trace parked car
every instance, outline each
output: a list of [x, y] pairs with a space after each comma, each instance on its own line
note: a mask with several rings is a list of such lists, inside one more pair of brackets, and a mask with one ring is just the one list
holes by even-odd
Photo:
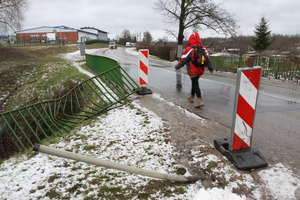
[[117, 45], [116, 42], [109, 42], [109, 49], [117, 49]]
[[128, 42], [126, 42], [125, 45], [127, 47], [135, 47], [136, 45], [136, 43]]
[[130, 42], [126, 42], [125, 45], [127, 47], [131, 47], [131, 43]]

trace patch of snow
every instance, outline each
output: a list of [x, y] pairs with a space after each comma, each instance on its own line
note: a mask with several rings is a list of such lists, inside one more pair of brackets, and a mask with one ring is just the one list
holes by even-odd
[[282, 163], [279, 163], [267, 169], [261, 171], [257, 174], [261, 177], [267, 188], [270, 192], [274, 199], [279, 200], [283, 199], [288, 200], [296, 200], [295, 194], [296, 190], [300, 187], [300, 182], [299, 178], [295, 176], [291, 170], [283, 165]]
[[49, 75], [45, 74], [40, 78], [43, 79], [47, 79], [49, 77], [47, 76]]
[[[73, 52], [70, 53], [62, 54], [62, 57], [67, 60], [71, 61], [74, 66], [82, 73], [90, 77], [94, 77], [95, 75], [92, 73], [87, 71], [80, 67], [84, 62], [77, 62], [83, 60], [84, 58], [85, 57], [80, 55], [80, 51], [78, 50]], [[96, 49], [90, 49], [86, 50], [87, 53], [91, 53], [91, 54], [96, 52], [98, 50]]]
[[[80, 50], [78, 50], [70, 53], [62, 54], [62, 57], [68, 60], [75, 62], [75, 61], [79, 61], [85, 58], [83, 57], [85, 56], [81, 56], [80, 54]], [[96, 54], [97, 51], [99, 51], [99, 49], [87, 49], [85, 50], [87, 54]]]
[[[29, 159], [25, 155], [17, 159], [11, 159], [5, 162], [1, 165], [0, 176], [1, 183], [0, 190], [1, 191], [0, 198], [6, 199], [25, 199], [36, 198], [40, 196], [45, 195], [45, 190], [38, 190], [31, 194], [30, 191], [35, 189], [41, 185], [47, 184], [47, 178], [59, 171], [59, 173], [63, 174], [67, 174], [68, 169], [64, 168], [57, 168], [54, 166], [63, 161], [60, 159], [54, 158], [50, 159], [48, 157], [41, 154]], [[57, 159], [57, 161], [53, 163], [52, 159]]]
[[201, 123], [206, 123], [206, 120], [199, 116], [185, 109], [180, 106], [176, 105], [172, 102], [170, 102], [161, 97], [161, 95], [157, 93], [153, 93], [152, 96], [153, 98], [164, 102], [168, 105], [174, 107], [175, 107], [185, 114], [186, 116], [196, 119], [201, 120]]
[[238, 55], [234, 54], [226, 53], [218, 52], [220, 53], [216, 53], [209, 55], [212, 56], [219, 56], [232, 57], [238, 57]]
[[[176, 169], [182, 168], [182, 165], [178, 164], [174, 158], [176, 154], [176, 150], [169, 141], [171, 135], [169, 131], [165, 130], [163, 120], [154, 113], [143, 107], [137, 102], [133, 102], [131, 106], [125, 106], [109, 111], [106, 116], [100, 116], [91, 124], [84, 126], [61, 139], [58, 143], [49, 145], [52, 147], [85, 155], [89, 155], [95, 157], [106, 160], [110, 160], [119, 163], [170, 174], [175, 174]], [[59, 195], [59, 198], [76, 199], [83, 199], [88, 197], [93, 199], [106, 198], [98, 191], [108, 189], [105, 195], [109, 194], [110, 188], [118, 188], [122, 195], [127, 195], [136, 194], [129, 199], [139, 199], [138, 194], [145, 192], [143, 189], [152, 184], [153, 179], [133, 174], [130, 174], [112, 169], [107, 169], [43, 154], [38, 154], [31, 157], [27, 155], [19, 157], [12, 158], [3, 162], [0, 166], [0, 189], [0, 199], [39, 199], [50, 199], [50, 195]], [[237, 187], [241, 186], [240, 182], [236, 182], [229, 185], [223, 189], [217, 188], [204, 189], [200, 181], [187, 185], [165, 185], [164, 188], [153, 190], [148, 198], [176, 200], [185, 199], [202, 199], [245, 199], [243, 195], [240, 197], [233, 193], [233, 185]], [[202, 152], [192, 151], [191, 153], [195, 159], [192, 164], [204, 163], [204, 166], [211, 162], [217, 162], [219, 167], [221, 161], [218, 157], [212, 154], [205, 154]], [[165, 196], [163, 192], [165, 189], [173, 193], [171, 196]], [[225, 173], [229, 173], [229, 169], [226, 169]], [[178, 194], [178, 188], [182, 191]], [[113, 193], [110, 195], [117, 195]]]
[[[209, 152], [215, 147], [209, 147], [202, 145], [195, 149], [191, 150], [191, 155], [193, 156], [193, 160], [189, 164], [192, 166], [197, 166], [202, 169], [207, 169], [215, 176], [216, 180], [213, 184], [217, 186], [219, 182], [226, 185], [225, 191], [226, 190], [225, 194], [229, 192], [235, 191], [246, 190], [253, 191], [249, 195], [249, 197], [257, 199], [261, 199], [261, 191], [260, 187], [255, 184], [254, 180], [250, 174], [245, 173], [241, 173], [237, 170], [228, 161], [221, 157], [221, 158]], [[243, 199], [245, 197], [240, 197]], [[201, 150], [204, 149], [204, 151]]]
[[[135, 166], [146, 169], [155, 170], [159, 172], [173, 174], [176, 168], [176, 162], [173, 157], [175, 153], [174, 148], [171, 144], [165, 142], [169, 135], [163, 131], [163, 122], [161, 118], [141, 106], [137, 103], [133, 103], [133, 109], [126, 106], [113, 110], [109, 111], [106, 117], [101, 116], [93, 123], [89, 125], [81, 127], [80, 130], [73, 132], [67, 140], [63, 140], [50, 146], [60, 149], [113, 161], [123, 164]], [[9, 159], [0, 165], [0, 184], [0, 199], [36, 199], [50, 199], [49, 195], [58, 194], [60, 198], [77, 199], [83, 199], [88, 196], [92, 197], [96, 199], [100, 198], [99, 193], [99, 188], [119, 188], [124, 193], [130, 194], [132, 189], [146, 187], [152, 179], [111, 169], [107, 169], [43, 154], [38, 154], [32, 157], [25, 155], [21, 157]], [[182, 193], [165, 199], [186, 199], [188, 195], [194, 195], [187, 193]], [[159, 192], [150, 195], [160, 199], [162, 194]], [[166, 186], [173, 190], [177, 187], [170, 186]], [[177, 186], [179, 187], [186, 188], [187, 186]], [[131, 199], [138, 199], [137, 195], [136, 197]]]
[[197, 193], [193, 199], [194, 200], [246, 200], [246, 197], [244, 196], [239, 196], [231, 192], [231, 190], [227, 188], [224, 189], [216, 188], [207, 189], [201, 188]]
[[133, 56], [138, 56], [139, 55], [137, 51], [136, 52], [136, 48], [127, 48], [125, 49], [126, 53], [127, 53]]

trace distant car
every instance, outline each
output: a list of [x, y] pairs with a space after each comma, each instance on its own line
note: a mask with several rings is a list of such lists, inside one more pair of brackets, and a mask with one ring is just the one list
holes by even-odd
[[126, 42], [125, 45], [127, 47], [135, 47], [136, 45], [136, 43], [128, 42]]
[[117, 45], [116, 42], [109, 42], [109, 48], [112, 49], [117, 49]]
[[127, 47], [131, 47], [131, 43], [130, 42], [126, 42], [125, 45]]

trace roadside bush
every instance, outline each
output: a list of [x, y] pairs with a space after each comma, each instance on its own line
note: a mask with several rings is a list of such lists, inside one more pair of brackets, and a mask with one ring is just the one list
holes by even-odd
[[238, 57], [234, 57], [216, 56], [210, 56], [210, 59], [212, 64], [215, 69], [215, 70], [220, 71], [231, 72], [235, 73], [237, 72], [237, 68], [238, 66], [242, 67], [246, 67], [246, 65], [240, 61]]
[[176, 56], [176, 47], [174, 44], [162, 43], [151, 44], [143, 43], [138, 43], [136, 47], [138, 48], [136, 49], [149, 49], [151, 55], [154, 55], [162, 59], [168, 60], [172, 61], [175, 60]]

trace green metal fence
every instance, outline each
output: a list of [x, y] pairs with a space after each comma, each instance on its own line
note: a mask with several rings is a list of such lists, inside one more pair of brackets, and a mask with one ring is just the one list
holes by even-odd
[[86, 64], [94, 71], [98, 73], [101, 73], [109, 69], [113, 66], [119, 66], [119, 63], [117, 61], [107, 57], [95, 55], [85, 54], [86, 60]]
[[256, 61], [255, 64], [263, 67], [263, 76], [266, 77], [270, 77], [275, 79], [288, 80], [293, 80], [298, 82], [300, 78], [300, 65], [286, 58], [274, 57], [266, 57], [260, 56], [262, 57], [257, 57], [255, 61]]
[[[293, 80], [298, 82], [300, 79], [300, 65], [286, 58], [274, 57], [257, 56], [252, 58], [253, 60], [254, 58], [254, 63], [252, 64], [260, 66], [264, 69], [263, 70], [262, 76], [276, 79], [287, 80]], [[235, 57], [215, 56], [211, 56], [210, 58], [212, 63], [216, 70], [221, 71], [223, 71], [236, 72], [238, 67], [247, 67], [247, 57]]]
[[216, 70], [221, 71], [232, 72], [236, 72], [238, 67], [247, 67], [245, 59], [239, 58], [241, 57], [237, 57], [219, 56], [211, 56], [210, 58], [213, 65]]
[[[107, 70], [116, 66], [119, 66], [119, 63], [116, 61], [112, 59], [107, 57], [94, 55], [87, 54], [85, 55], [86, 59], [86, 63], [88, 67], [94, 71], [94, 72], [99, 74], [102, 73]], [[118, 85], [122, 85], [122, 80], [123, 82], [121, 71], [119, 70], [118, 72], [117, 70], [113, 77], [110, 77], [110, 74], [105, 74], [105, 77], [113, 82]]]
[[134, 80], [118, 65], [116, 66], [110, 66], [109, 69], [103, 70], [100, 74], [81, 83], [72, 89], [62, 97], [55, 99], [41, 102], [31, 105], [19, 108], [15, 110], [6, 112], [0, 113], [0, 158], [7, 157], [14, 153], [23, 151], [33, 146], [37, 142], [41, 143], [41, 140], [50, 136], [57, 136], [69, 131], [75, 127], [78, 122], [94, 116], [108, 109], [118, 102], [120, 102], [136, 91], [138, 86]]

